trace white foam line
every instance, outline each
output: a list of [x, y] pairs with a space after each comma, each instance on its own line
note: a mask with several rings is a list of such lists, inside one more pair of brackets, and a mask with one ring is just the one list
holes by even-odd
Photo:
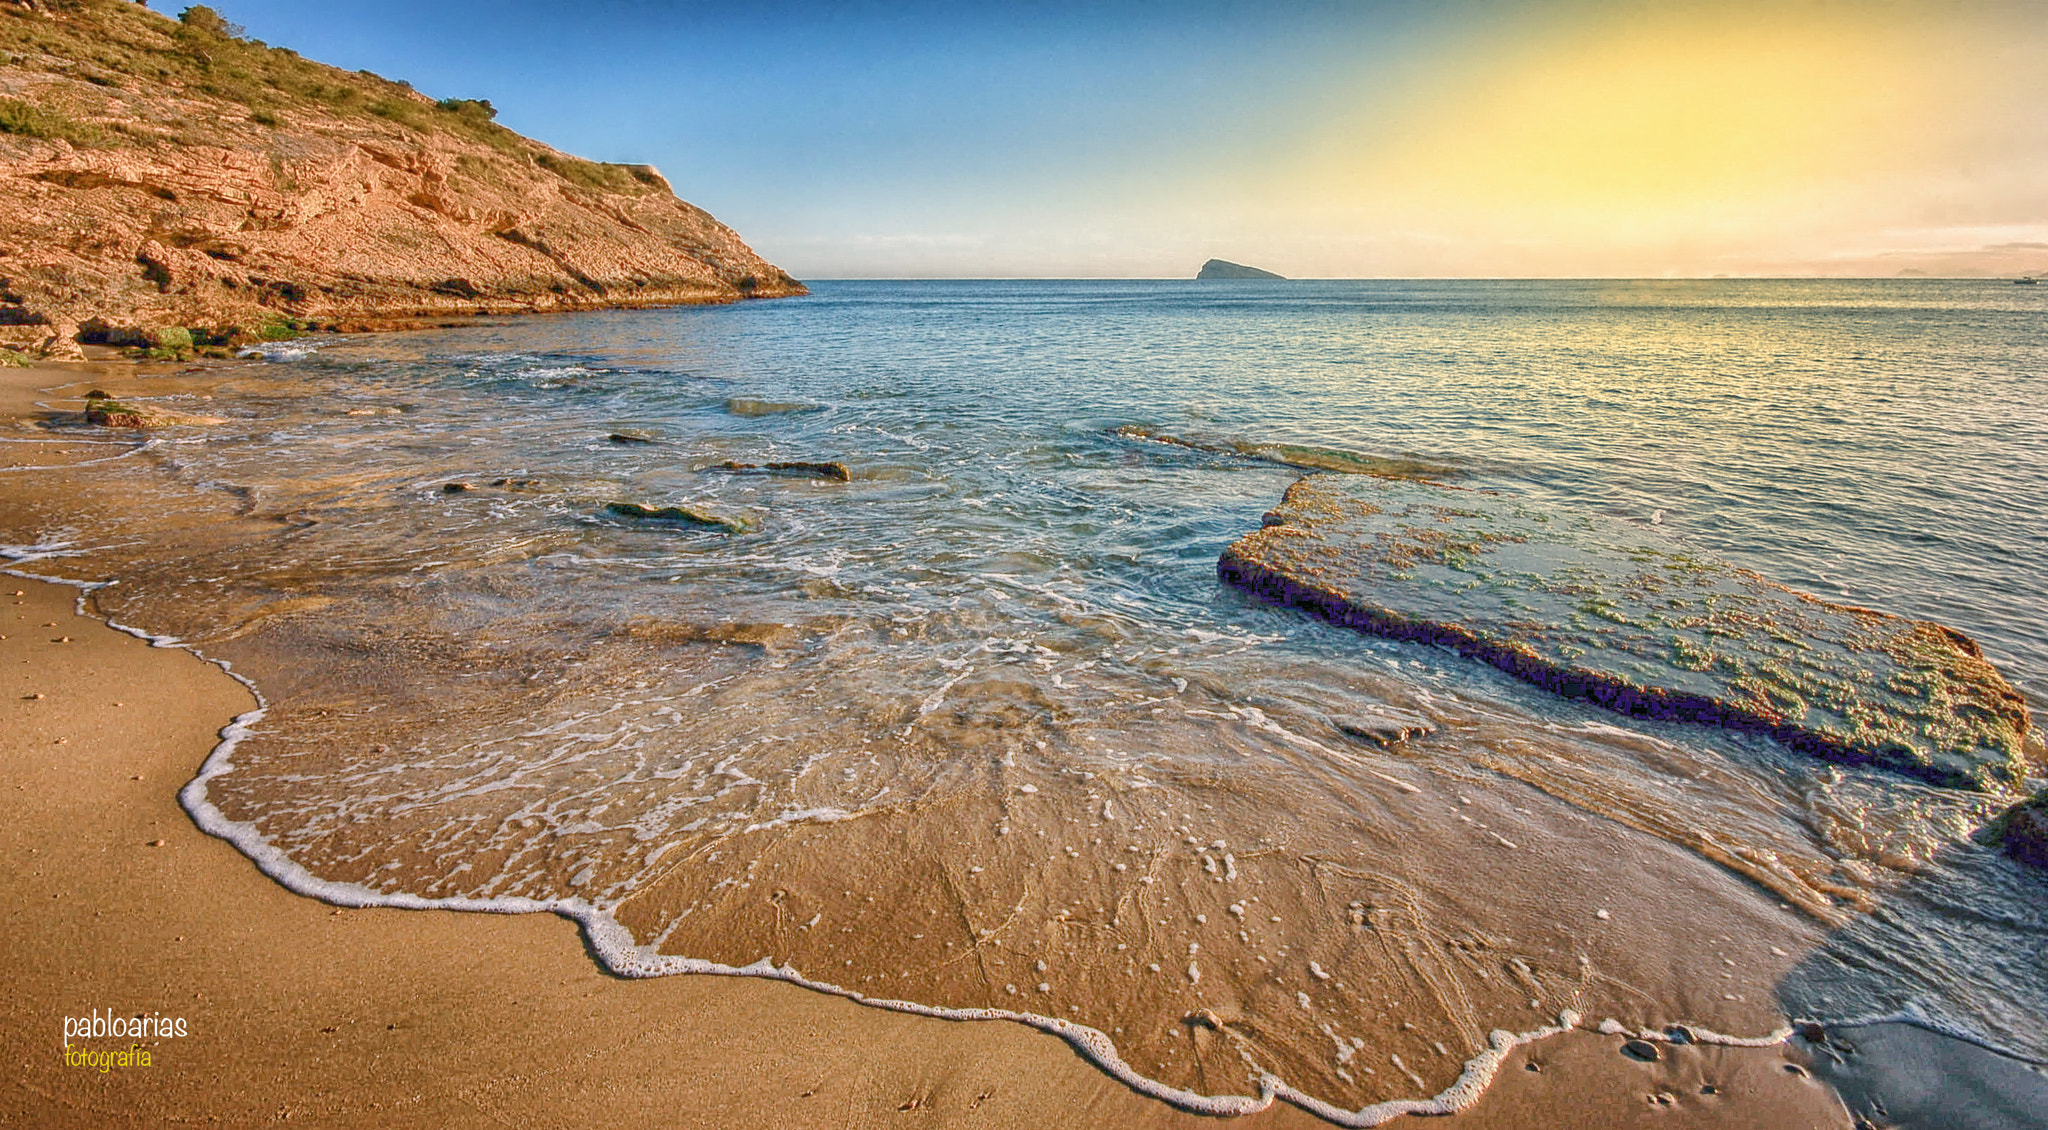
[[[1581, 1015], [1567, 1008], [1552, 1025], [1521, 1033], [1493, 1030], [1486, 1049], [1466, 1062], [1460, 1076], [1445, 1090], [1430, 1098], [1389, 1100], [1351, 1111], [1295, 1089], [1270, 1073], [1261, 1076], [1258, 1095], [1207, 1095], [1151, 1080], [1122, 1059], [1113, 1041], [1100, 1030], [1060, 1018], [1004, 1009], [948, 1008], [864, 995], [837, 985], [807, 978], [791, 966], [775, 966], [768, 957], [743, 967], [655, 952], [655, 947], [635, 944], [629, 931], [603, 909], [582, 898], [540, 899], [525, 897], [424, 897], [320, 879], [260, 836], [253, 824], [229, 819], [206, 797], [209, 781], [232, 770], [234, 749], [266, 715], [270, 705], [252, 680], [235, 671], [227, 661], [207, 656], [192, 646], [108, 619], [107, 625], [162, 647], [178, 647], [220, 668], [257, 698], [258, 708], [233, 718], [193, 779], [180, 790], [179, 802], [202, 831], [231, 843], [270, 878], [294, 893], [343, 907], [462, 911], [509, 914], [550, 912], [577, 922], [600, 965], [616, 976], [635, 979], [684, 974], [757, 977], [781, 981], [876, 1008], [951, 1021], [1005, 1021], [1018, 1023], [1062, 1039], [1098, 1068], [1136, 1092], [1198, 1115], [1233, 1117], [1262, 1112], [1278, 1099], [1347, 1129], [1378, 1127], [1400, 1116], [1452, 1115], [1477, 1103], [1514, 1049], [1578, 1029]], [[1793, 1031], [1787, 1027], [1761, 1039], [1724, 1036], [1696, 1026], [1682, 1025], [1697, 1042], [1762, 1047], [1783, 1043]], [[7, 566], [0, 573], [79, 588], [78, 614], [88, 615], [84, 599], [92, 592], [115, 583], [48, 578]], [[0, 546], [0, 553], [17, 563], [64, 554], [65, 543], [25, 547]], [[1602, 1033], [1626, 1031], [1610, 1019], [1599, 1026]], [[1643, 1032], [1643, 1039], [1674, 1040], [1667, 1032]]]
[[1990, 1053], [2037, 1066], [2048, 1067], [2048, 1061], [2021, 1054], [1990, 1042], [1983, 1036], [1943, 1022], [1927, 1015], [1913, 1002], [1909, 1002], [1901, 1009], [1890, 1013], [1874, 1014], [1854, 1018], [1822, 1020], [1796, 1017], [1795, 1024], [1816, 1023], [1829, 1030], [1888, 1024], [1908, 1025], [1968, 1044]]
[[[57, 465], [25, 465], [0, 467], [0, 473], [48, 470], [63, 470], [78, 467], [95, 465], [122, 459], [153, 448], [164, 442], [157, 437], [131, 446], [119, 454]], [[8, 442], [63, 442], [61, 441], [42, 441], [12, 440]], [[96, 442], [103, 443], [107, 441], [79, 441], [89, 443]]]
[[1647, 1041], [1677, 1044], [1694, 1043], [1736, 1047], [1763, 1048], [1777, 1046], [1786, 1042], [1796, 1029], [1785, 1025], [1762, 1037], [1739, 1037], [1684, 1023], [1668, 1025], [1661, 1029], [1643, 1029], [1632, 1031], [1615, 1019], [1602, 1020], [1595, 1030], [1604, 1035], [1626, 1035]]
[[79, 445], [120, 446], [132, 446], [131, 441], [30, 437], [0, 437], [0, 443], [15, 443], [74, 446]]

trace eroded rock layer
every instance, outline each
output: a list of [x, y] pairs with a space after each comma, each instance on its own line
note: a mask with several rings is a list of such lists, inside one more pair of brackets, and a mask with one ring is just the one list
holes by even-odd
[[211, 13], [176, 21], [122, 0], [40, 6], [0, 0], [0, 332], [0, 345], [68, 353], [77, 339], [160, 347], [193, 327], [232, 327], [260, 336], [265, 327], [303, 323], [723, 301], [804, 293], [801, 284], [751, 251], [731, 229], [676, 196], [652, 167], [585, 162], [497, 126], [485, 100], [436, 100], [378, 76], [340, 71], [243, 37]]
[[1713, 724], [1766, 733], [1794, 748], [1850, 763], [1871, 763], [1946, 786], [1986, 789], [2018, 783], [2029, 720], [2024, 702], [1967, 637], [1937, 624], [1819, 600], [1743, 570], [1689, 554], [1648, 530], [1592, 516], [1545, 512], [1512, 497], [1424, 482], [1321, 473], [1297, 481], [1261, 529], [1234, 542], [1218, 561], [1221, 578], [1271, 599], [1304, 608], [1339, 624], [1389, 637], [1443, 644], [1558, 693], [1633, 715]]

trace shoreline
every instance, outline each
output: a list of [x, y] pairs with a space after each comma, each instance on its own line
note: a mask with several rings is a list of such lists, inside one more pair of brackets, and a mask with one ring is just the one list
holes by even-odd
[[[197, 830], [172, 798], [209, 754], [221, 724], [253, 706], [249, 693], [202, 659], [68, 618], [69, 590], [19, 581], [0, 647], [10, 678], [50, 684], [14, 691], [4, 701], [21, 716], [7, 731], [18, 788], [44, 805], [3, 835], [30, 907], [9, 919], [9, 998], [21, 1002], [2, 1041], [24, 1066], [18, 1109], [47, 1125], [55, 1111], [98, 1124], [130, 1113], [139, 1124], [204, 1112], [240, 1122], [274, 1099], [319, 1118], [483, 1123], [515, 1107], [545, 1122], [630, 1107], [683, 1124], [844, 1124], [858, 1109], [992, 1126], [1045, 1124], [1192, 1125], [1193, 1116], [1135, 1092], [1056, 1041], [1016, 1023], [957, 1022], [895, 1013], [756, 977], [617, 978], [600, 970], [570, 923], [554, 915], [490, 915], [333, 908], [264, 881], [245, 855]], [[1799, 1048], [1672, 1047], [1651, 1064], [1616, 1054], [1622, 1038], [1578, 1031], [1507, 1054], [1499, 1082], [1451, 1126], [1528, 1125], [1594, 1116], [1613, 1126], [1682, 1115], [1686, 1126], [1847, 1126], [1840, 1099], [1805, 1071]], [[95, 1007], [193, 1016], [194, 1036], [159, 1041], [153, 1066], [98, 1073], [67, 1066], [55, 1050], [61, 1019]], [[106, 378], [105, 365], [7, 371], [0, 413], [14, 415], [45, 385]], [[40, 494], [70, 499], [78, 473], [39, 471]], [[1276, 1103], [1261, 1125], [1328, 1125], [1305, 1112]], [[17, 489], [0, 508], [0, 528], [16, 531], [25, 499]], [[72, 883], [51, 892], [41, 870], [59, 862]], [[394, 1111], [373, 1104], [404, 1092], [417, 1104]], [[614, 1040], [633, 1055], [614, 1063], [600, 1049]], [[50, 937], [65, 938], [80, 957], [51, 952]], [[418, 962], [432, 952], [461, 955], [456, 964]], [[122, 805], [108, 805], [103, 778], [113, 779]]]

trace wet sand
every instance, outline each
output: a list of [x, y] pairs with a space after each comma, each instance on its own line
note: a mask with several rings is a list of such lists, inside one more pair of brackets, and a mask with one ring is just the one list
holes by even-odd
[[[198, 832], [174, 800], [230, 719], [254, 705], [247, 691], [215, 667], [179, 650], [157, 648], [73, 613], [74, 591], [45, 583], [0, 581], [0, 787], [16, 799], [0, 833], [13, 899], [4, 925], [0, 1051], [16, 1067], [0, 1118], [35, 1125], [156, 1125], [187, 1120], [242, 1124], [285, 1118], [325, 1125], [766, 1125], [1213, 1126], [1127, 1090], [1057, 1040], [1011, 1023], [953, 1023], [884, 1012], [784, 984], [729, 977], [611, 978], [589, 958], [569, 921], [555, 917], [335, 909], [276, 887], [229, 845]], [[1848, 1127], [1840, 1099], [1806, 1070], [1802, 1049], [1667, 1048], [1655, 1064], [1620, 1055], [1621, 1038], [1580, 1031], [1515, 1053], [1492, 1090], [1472, 1110], [1438, 1124], [1460, 1128], [1526, 1126]], [[62, 1021], [96, 1010], [183, 1017], [188, 1035], [142, 1040], [151, 1064], [100, 1070], [65, 1064]], [[5, 475], [0, 491], [0, 541], [17, 541], [77, 498], [89, 468]], [[30, 412], [39, 389], [74, 380], [119, 381], [121, 370], [0, 370], [0, 416]], [[1303, 1112], [1279, 1106], [1247, 1121], [1262, 1126], [1324, 1126]], [[83, 1045], [111, 1051], [138, 1041], [97, 1039]]]

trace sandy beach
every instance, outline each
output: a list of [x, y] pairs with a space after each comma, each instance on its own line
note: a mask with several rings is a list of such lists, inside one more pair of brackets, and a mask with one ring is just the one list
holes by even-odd
[[[16, 807], [0, 834], [12, 897], [5, 923], [0, 1050], [15, 1067], [0, 1118], [28, 1126], [255, 1124], [493, 1126], [580, 1123], [699, 1126], [1193, 1126], [1198, 1119], [1131, 1092], [1056, 1040], [1012, 1023], [952, 1023], [885, 1012], [778, 983], [730, 977], [612, 978], [589, 958], [572, 923], [559, 917], [336, 909], [277, 887], [229, 845], [198, 832], [175, 799], [231, 719], [254, 706], [249, 692], [215, 666], [182, 650], [155, 647], [75, 612], [75, 589], [12, 578], [0, 586], [0, 639], [5, 785]], [[1849, 1115], [1796, 1048], [1668, 1047], [1654, 1064], [1619, 1055], [1621, 1038], [1581, 1031], [1516, 1053], [1480, 1104], [1445, 1123], [1459, 1128], [1525, 1126], [1847, 1127]], [[9, 474], [0, 501], [0, 540], [20, 541], [49, 513], [91, 506], [92, 469]], [[119, 396], [133, 368], [103, 365], [0, 370], [0, 413], [16, 420], [94, 381]], [[184, 1036], [73, 1040], [73, 1048], [148, 1052], [107, 1070], [66, 1063], [64, 1021], [94, 1013], [183, 1019]], [[1276, 1106], [1246, 1124], [1301, 1127], [1325, 1124], [1297, 1110]]]

